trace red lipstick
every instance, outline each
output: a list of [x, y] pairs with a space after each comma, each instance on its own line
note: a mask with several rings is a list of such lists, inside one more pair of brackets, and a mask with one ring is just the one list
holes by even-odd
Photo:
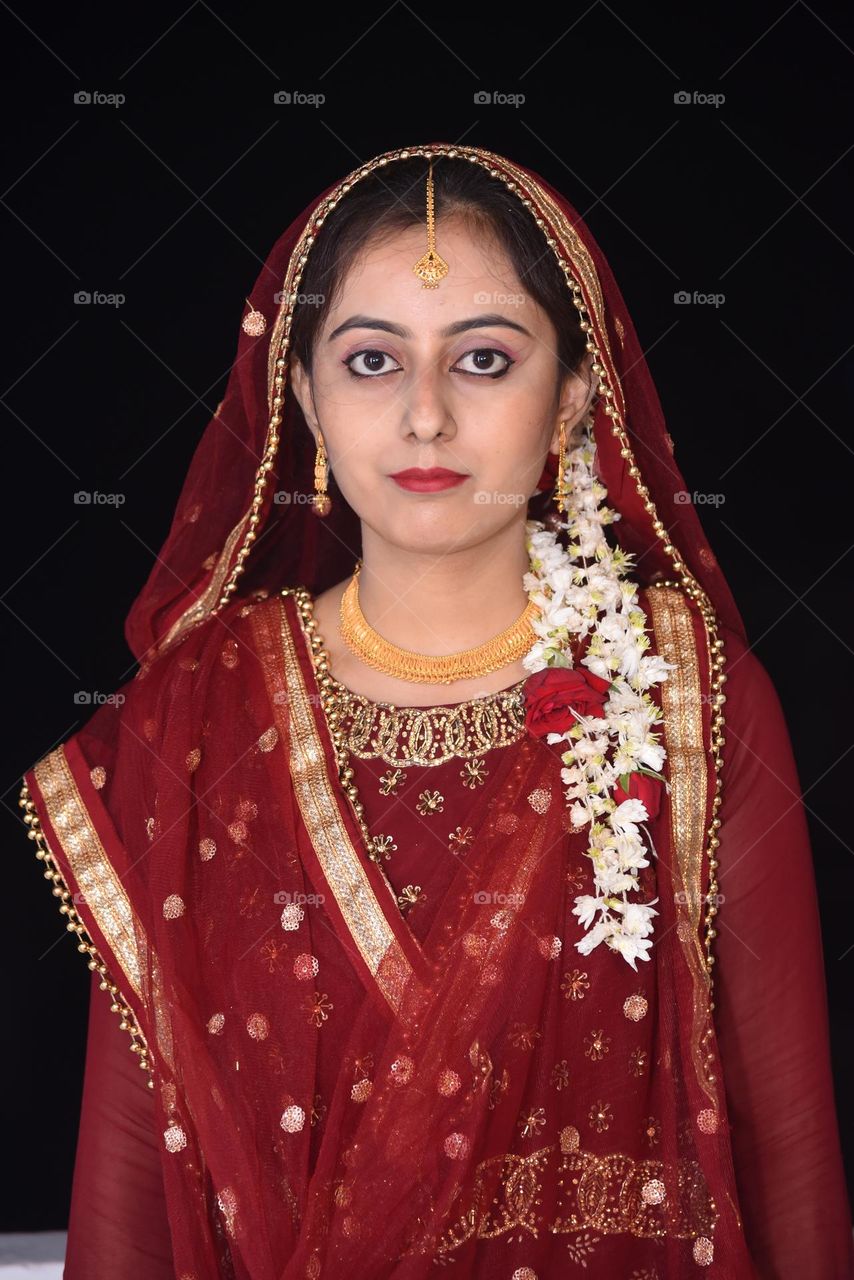
[[439, 467], [426, 469], [412, 468], [395, 473], [390, 476], [398, 485], [410, 491], [423, 492], [431, 492], [446, 489], [458, 485], [468, 478], [466, 474]]

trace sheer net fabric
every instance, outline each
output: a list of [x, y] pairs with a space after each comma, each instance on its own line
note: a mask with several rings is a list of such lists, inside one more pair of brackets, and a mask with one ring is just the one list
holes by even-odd
[[[848, 1222], [827, 1046], [827, 1019], [820, 935], [809, 841], [788, 732], [773, 685], [757, 657], [733, 634], [729, 635], [727, 786], [720, 833], [721, 889], [726, 904], [726, 924], [719, 932], [716, 1024], [721, 1053], [740, 1208], [756, 1274], [766, 1280], [834, 1280], [852, 1275]], [[153, 1098], [93, 977], [86, 1074], [65, 1273], [72, 1280], [143, 1274], [155, 1280], [175, 1276], [162, 1171], [162, 1148]], [[352, 758], [371, 833], [400, 835], [384, 867], [397, 894], [413, 883], [424, 890], [408, 917], [420, 941], [439, 928], [444, 893], [467, 852], [464, 844], [449, 847], [448, 836], [467, 829], [472, 791], [458, 775], [470, 772], [456, 759], [431, 768], [405, 769], [409, 784], [383, 796], [382, 780], [392, 768], [384, 760]], [[578, 1100], [585, 1145], [607, 1137], [615, 1105], [634, 1095], [637, 1124], [649, 1120], [647, 1085], [656, 1045], [639, 1033], [614, 1076], [611, 1095], [600, 1072], [612, 1066], [614, 1030], [626, 1022], [622, 1006], [634, 994], [655, 1000], [648, 974], [617, 973], [624, 981], [598, 990], [590, 961], [572, 953], [567, 939], [563, 969], [566, 1040], [536, 1047], [555, 1092], [593, 1085], [593, 1091]], [[342, 1063], [331, 1010], [319, 1042], [330, 1072], [349, 1069], [351, 1089], [370, 1074], [365, 1064]], [[564, 1262], [577, 1261], [590, 1274], [614, 1274], [594, 1269], [596, 1232], [578, 1232], [570, 1236]], [[482, 1276], [507, 1276], [507, 1239], [480, 1245]], [[586, 865], [570, 860], [563, 870], [561, 893], [570, 898], [586, 884]], [[485, 753], [479, 773], [511, 768], [516, 743]], [[625, 1263], [639, 1267], [644, 1243], [634, 1239], [625, 1252]], [[425, 791], [442, 799], [419, 815], [416, 798]], [[798, 939], [797, 951], [780, 949], [780, 936]], [[503, 1079], [498, 1072], [489, 1089], [500, 1098]], [[521, 1027], [521, 1054], [532, 1029]], [[655, 1149], [655, 1117], [651, 1118], [650, 1151]]]

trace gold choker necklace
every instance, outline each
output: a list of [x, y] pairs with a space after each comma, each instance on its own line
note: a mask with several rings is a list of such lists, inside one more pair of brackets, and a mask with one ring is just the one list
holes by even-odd
[[386, 640], [367, 622], [360, 608], [358, 590], [359, 563], [342, 597], [340, 611], [340, 633], [348, 647], [362, 662], [386, 674], [405, 681], [445, 684], [460, 680], [475, 679], [521, 659], [531, 648], [537, 639], [531, 623], [541, 612], [531, 600], [515, 623], [493, 638], [473, 648], [445, 655], [422, 654], [401, 648]]

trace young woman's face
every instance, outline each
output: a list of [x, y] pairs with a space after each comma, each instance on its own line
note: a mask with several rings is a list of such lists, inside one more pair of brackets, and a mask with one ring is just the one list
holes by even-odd
[[[411, 268], [426, 250], [425, 230], [414, 226], [372, 246], [351, 267], [319, 333], [310, 380], [297, 360], [291, 363], [292, 386], [316, 439], [319, 424], [336, 484], [361, 520], [394, 546], [429, 553], [453, 552], [478, 543], [514, 522], [525, 523], [527, 499], [534, 495], [549, 449], [557, 450], [560, 419], [567, 421], [567, 440], [590, 402], [588, 360], [580, 376], [559, 373], [556, 332], [550, 318], [526, 292], [504, 252], [485, 236], [476, 236], [459, 221], [438, 222], [436, 248], [450, 268], [436, 289], [424, 288]], [[443, 488], [406, 488], [393, 477], [399, 471], [444, 468], [464, 478]]]

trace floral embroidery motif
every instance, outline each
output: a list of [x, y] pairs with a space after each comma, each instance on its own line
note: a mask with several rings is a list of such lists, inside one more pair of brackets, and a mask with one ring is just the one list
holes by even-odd
[[374, 837], [372, 848], [368, 855], [372, 860], [378, 862], [382, 859], [388, 860], [398, 847], [391, 835], [380, 834]]
[[420, 900], [425, 900], [426, 896], [420, 886], [410, 884], [405, 886], [401, 893], [397, 899], [399, 908], [403, 912], [407, 912]]
[[576, 969], [565, 974], [561, 982], [561, 987], [566, 998], [574, 1001], [584, 999], [586, 992], [590, 985], [587, 973]]
[[541, 1106], [530, 1111], [524, 1116], [519, 1118], [517, 1122], [520, 1127], [522, 1137], [536, 1136], [539, 1132], [546, 1122], [544, 1109]]
[[400, 786], [405, 783], [406, 777], [406, 773], [399, 768], [389, 768], [380, 780], [379, 787], [380, 794], [384, 796], [396, 795]]
[[598, 1132], [602, 1132], [608, 1129], [613, 1118], [611, 1107], [608, 1102], [598, 1101], [591, 1106], [588, 1113], [589, 1124]]
[[329, 1011], [335, 1006], [330, 1002], [327, 994], [315, 991], [303, 1005], [303, 1009], [308, 1012], [308, 1021], [318, 1028], [328, 1019]]
[[444, 806], [444, 797], [437, 791], [432, 791], [426, 790], [420, 793], [416, 807], [417, 811], [423, 815], [443, 812]]
[[272, 938], [267, 940], [261, 948], [259, 954], [267, 961], [268, 967], [268, 972], [273, 975], [276, 971], [281, 955], [286, 953], [286, 948], [283, 942]]
[[481, 759], [476, 760], [468, 760], [464, 762], [464, 767], [460, 772], [460, 776], [463, 781], [463, 785], [468, 788], [473, 790], [478, 786], [483, 785], [488, 774], [485, 764]]
[[551, 1076], [551, 1084], [559, 1091], [566, 1087], [569, 1083], [570, 1075], [566, 1059], [563, 1059], [553, 1065]]
[[541, 1038], [541, 1032], [535, 1027], [516, 1022], [511, 1029], [509, 1033], [509, 1037], [514, 1047], [519, 1048], [532, 1049], [536, 1040]]
[[473, 833], [471, 827], [467, 827], [463, 828], [458, 825], [454, 832], [449, 834], [449, 850], [453, 853], [462, 855], [473, 842]]
[[593, 1061], [601, 1060], [610, 1050], [611, 1037], [605, 1035], [603, 1030], [591, 1032], [585, 1039], [585, 1054]]
[[629, 1072], [634, 1075], [639, 1077], [643, 1075], [646, 1067], [647, 1057], [647, 1052], [636, 1047], [632, 1052], [629, 1059]]

